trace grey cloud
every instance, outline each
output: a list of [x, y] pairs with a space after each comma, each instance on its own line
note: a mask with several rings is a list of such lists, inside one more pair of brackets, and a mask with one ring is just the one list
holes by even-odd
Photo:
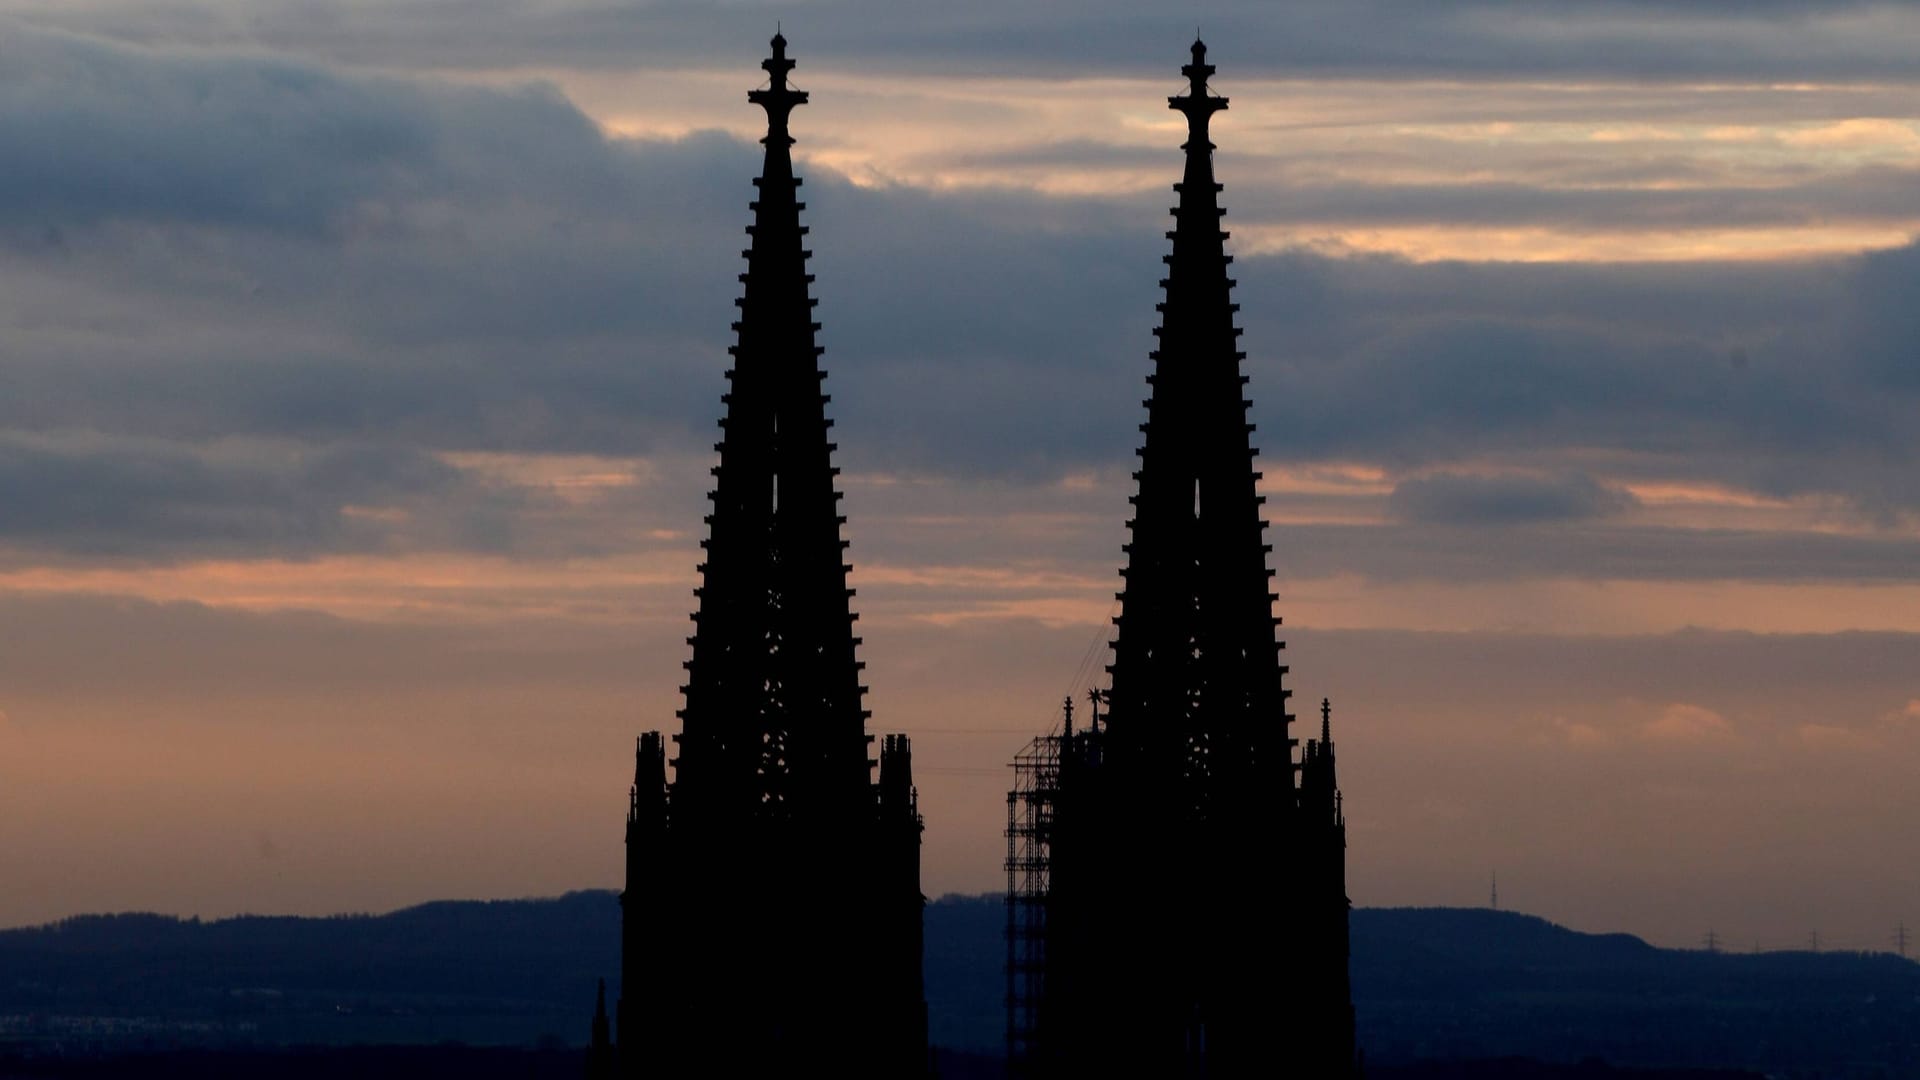
[[[1914, 273], [1909, 260], [1893, 256], [1758, 268], [1716, 265], [1567, 267], [1432, 265], [1290, 257], [1242, 260], [1242, 296], [1255, 363], [1254, 396], [1264, 450], [1288, 460], [1354, 456], [1414, 468], [1477, 455], [1507, 455], [1535, 468], [1552, 467], [1563, 452], [1604, 451], [1654, 475], [1666, 467], [1771, 494], [1844, 493], [1864, 508], [1920, 505], [1911, 463], [1920, 449], [1908, 418], [1915, 403], [1896, 357], [1913, 353], [1898, 296]], [[1861, 348], [1858, 327], [1876, 325], [1874, 349]]]
[[[255, 612], [184, 602], [160, 603], [118, 595], [40, 595], [8, 592], [0, 596], [0, 646], [4, 647], [11, 693], [46, 702], [85, 696], [106, 686], [137, 700], [172, 699], [190, 703], [224, 697], [333, 696], [348, 683], [370, 694], [402, 696], [425, 685], [461, 685], [495, 689], [513, 682], [621, 684], [630, 678], [634, 651], [608, 638], [603, 625], [520, 615], [510, 633], [497, 624], [451, 620], [352, 620], [301, 610]], [[669, 619], [628, 622], [628, 631], [665, 653], [681, 643], [683, 614]], [[630, 610], [642, 609], [665, 595], [621, 596]], [[91, 648], [74, 649], [75, 641], [89, 641]], [[673, 588], [676, 607], [685, 590]]]
[[[44, 442], [91, 430], [156, 443], [186, 506], [198, 468], [212, 491], [252, 490], [271, 506], [282, 474], [206, 464], [222, 441], [295, 442], [311, 455], [363, 444], [421, 456], [451, 450], [703, 455], [712, 440], [756, 148], [713, 134], [660, 142], [609, 141], [550, 93], [419, 86], [248, 57], [183, 57], [16, 30], [8, 40], [37, 55], [44, 119], [21, 104], [0, 130], [53, 131], [63, 78], [95, 114], [142, 117], [150, 144], [210, 142], [255, 110], [255, 126], [274, 132], [395, 131], [406, 137], [285, 138], [250, 151], [249, 175], [285, 201], [273, 211], [180, 206], [201, 165], [158, 156], [147, 179], [85, 204], [41, 200], [33, 221], [58, 240], [0, 247], [0, 427]], [[1915, 363], [1920, 333], [1908, 303], [1920, 266], [1912, 249], [1861, 258], [1771, 265], [1598, 266], [1416, 265], [1383, 258], [1247, 255], [1237, 264], [1261, 448], [1277, 461], [1364, 460], [1407, 473], [1495, 459], [1536, 472], [1599, 471], [1624, 478], [1706, 480], [1779, 495], [1829, 494], [1889, 521], [1920, 507]], [[1003, 191], [931, 193], [900, 186], [865, 188], [805, 164], [823, 333], [844, 465], [992, 485], [1049, 483], [1070, 472], [1124, 470], [1137, 433], [1160, 265], [1163, 193], [1110, 203]], [[591, 546], [572, 527], [530, 517], [513, 528], [451, 478], [410, 495], [446, 523], [400, 541], [529, 551]], [[40, 546], [99, 527], [101, 550], [135, 551], [141, 530], [179, 522], [97, 518], [41, 489], [33, 524], [14, 528]], [[276, 509], [199, 540], [225, 552], [284, 550]], [[22, 486], [39, 467], [115, 491], [121, 467], [41, 454], [15, 470]], [[316, 524], [291, 519], [314, 550], [382, 543], [362, 524]], [[59, 157], [77, 182], [97, 150]]]
[[[342, 78], [310, 64], [261, 56], [135, 51], [85, 38], [13, 28], [5, 36], [7, 62], [0, 70], [0, 153], [11, 165], [0, 179], [0, 219], [15, 228], [49, 225], [71, 227], [126, 218], [319, 232], [350, 228], [352, 215], [371, 213], [409, 192], [446, 197], [474, 187], [515, 185], [559, 156], [580, 166], [600, 142], [594, 127], [555, 92], [532, 87], [509, 93], [391, 80]], [[596, 179], [590, 172], [540, 175], [540, 183], [586, 187]], [[514, 146], [489, 145], [485, 132], [494, 125], [515, 131]]]
[[[353, 64], [416, 69], [516, 69], [534, 65], [596, 68], [696, 66], [753, 55], [778, 17], [807, 57], [897, 73], [1163, 73], [1176, 66], [1192, 20], [1152, 5], [1083, 0], [1042, 5], [1006, 3], [905, 7], [868, 0], [816, 5], [690, 3], [610, 7], [578, 0], [530, 7], [505, 0], [415, 0], [403, 3], [316, 5], [290, 0], [201, 0], [162, 7], [126, 0], [80, 6], [42, 1], [16, 9], [42, 23], [151, 43], [191, 42], [285, 50]], [[1322, 0], [1284, 5], [1238, 0], [1208, 6], [1201, 26], [1232, 70], [1245, 74], [1664, 78], [1910, 80], [1914, 71], [1904, 42], [1916, 16], [1907, 7], [1882, 3], [1702, 3], [1577, 0], [1516, 8], [1490, 0], [1405, 0], [1365, 4]]]
[[[1777, 724], [1832, 716], [1864, 691], [1883, 704], [1853, 713], [1855, 722], [1871, 722], [1877, 711], [1900, 706], [1919, 689], [1910, 675], [1920, 663], [1920, 635], [1892, 633], [1794, 634], [1771, 635], [1694, 629], [1658, 635], [1560, 635], [1517, 632], [1439, 633], [1370, 630], [1348, 631], [1303, 629], [1287, 634], [1296, 671], [1315, 671], [1315, 681], [1354, 693], [1383, 692], [1397, 697], [1400, 688], [1445, 686], [1458, 707], [1477, 708], [1485, 694], [1523, 711], [1554, 710], [1575, 702], [1614, 709], [1621, 698], [1712, 703], [1743, 712], [1762, 710]], [[1499, 677], [1460, 678], [1461, 671], [1503, 671]]]
[[[0, 275], [47, 302], [17, 307], [5, 377], [21, 392], [0, 397], [0, 423], [40, 432], [95, 425], [158, 437], [204, 440], [238, 434], [318, 440], [371, 437], [437, 448], [656, 452], [710, 439], [757, 150], [714, 134], [670, 142], [604, 141], [578, 113], [545, 97], [476, 90], [440, 91], [301, 68], [301, 95], [242, 93], [267, 79], [244, 58], [207, 65], [143, 51], [27, 34], [34, 49], [65, 55], [83, 85], [150, 86], [153, 100], [193, 99], [231, 75], [214, 100], [245, 100], [268, 119], [286, 111], [315, 131], [353, 127], [363, 110], [411, 132], [403, 166], [367, 174], [325, 152], [282, 143], [254, 150], [255, 186], [278, 192], [283, 219], [265, 220], [243, 207], [184, 215], [169, 192], [199, 188], [202, 166], [160, 159], [150, 182], [87, 206], [45, 203], [26, 216], [60, 242], [15, 245]], [[906, 189], [860, 190], [827, 172], [807, 170], [826, 345], [843, 409], [873, 416], [878, 434], [918, 440], [924, 424], [885, 403], [889, 388], [957, 382], [956, 410], [993, 391], [964, 366], [1001, 370], [1027, 390], [976, 415], [1006, 414], [1007, 447], [1037, 442], [1017, 401], [1073, 392], [1068, 376], [1029, 363], [1035, 352], [1082, 367], [1113, 346], [1056, 317], [1057, 305], [1096, 309], [1119, 287], [1133, 287], [1146, 311], [1152, 286], [1130, 281], [1123, 268], [1152, 261], [1150, 241], [1114, 227], [1114, 209], [1007, 193], [941, 198]], [[215, 141], [237, 124], [230, 112], [162, 108], [122, 101], [154, 143]], [[927, 456], [996, 467], [991, 449], [936, 436]], [[64, 168], [82, 181], [92, 152], [54, 157], [44, 188], [59, 191]], [[1062, 243], [1056, 251], [1023, 239], [1036, 233]], [[115, 104], [96, 90], [94, 110], [112, 113]], [[21, 119], [20, 131], [59, 125]], [[966, 422], [957, 410], [936, 431]]]
[[1251, 188], [1238, 199], [1241, 222], [1300, 224], [1361, 222], [1374, 225], [1543, 226], [1570, 232], [1600, 232], [1625, 228], [1664, 233], [1725, 228], [1783, 227], [1872, 222], [1904, 224], [1920, 216], [1920, 171], [1871, 167], [1848, 174], [1789, 184], [1707, 184], [1685, 189], [1664, 190], [1567, 184], [1545, 188], [1525, 181], [1445, 184], [1308, 184]]
[[925, 158], [925, 163], [944, 167], [977, 168], [1034, 167], [1057, 168], [1074, 166], [1102, 168], [1164, 168], [1176, 158], [1168, 149], [1115, 144], [1087, 138], [1069, 138], [983, 151], [957, 149]]
[[39, 431], [97, 427], [164, 438], [369, 436], [433, 446], [645, 448], [684, 429], [697, 373], [713, 367], [714, 384], [699, 387], [700, 412], [718, 395], [715, 331], [726, 326], [753, 151], [721, 137], [696, 137], [673, 145], [607, 142], [580, 113], [548, 91], [494, 91], [350, 77], [273, 59], [171, 55], [18, 31], [7, 40], [22, 61], [3, 75], [26, 89], [0, 113], [0, 144], [7, 159], [32, 163], [0, 182], [0, 278], [8, 282], [0, 424]]
[[1424, 524], [1384, 526], [1286, 525], [1269, 530], [1276, 549], [1275, 564], [1283, 577], [1304, 580], [1352, 573], [1378, 581], [1482, 582], [1542, 578], [1596, 581], [1684, 581], [1914, 583], [1920, 562], [1920, 542], [1901, 535], [1843, 535], [1746, 529], [1687, 529], [1613, 524], [1539, 522], [1496, 529]]
[[447, 465], [410, 449], [364, 445], [316, 447], [237, 444], [194, 450], [172, 444], [91, 438], [47, 440], [0, 438], [0, 543], [68, 556], [167, 558], [180, 554], [303, 557], [329, 551], [386, 549], [397, 545], [399, 529], [370, 510], [449, 511], [448, 501], [460, 504], [451, 519], [426, 524], [454, 532], [432, 539], [457, 546], [492, 547], [519, 507], [510, 493], [480, 490]]
[[1605, 486], [1584, 474], [1548, 476], [1435, 473], [1400, 481], [1387, 501], [1390, 511], [1407, 522], [1498, 525], [1597, 518], [1618, 514], [1638, 504], [1629, 492]]

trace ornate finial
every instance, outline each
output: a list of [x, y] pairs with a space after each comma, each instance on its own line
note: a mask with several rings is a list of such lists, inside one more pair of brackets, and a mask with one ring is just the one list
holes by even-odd
[[768, 110], [769, 136], [785, 137], [788, 117], [793, 107], [808, 102], [808, 93], [789, 88], [787, 77], [797, 64], [786, 56], [787, 39], [778, 30], [770, 42], [772, 55], [760, 65], [769, 74], [769, 88], [749, 92], [749, 101]]
[[1207, 80], [1217, 69], [1206, 61], [1206, 46], [1197, 36], [1191, 48], [1192, 62], [1180, 69], [1190, 82], [1189, 93], [1168, 98], [1170, 108], [1183, 112], [1189, 119], [1190, 135], [1204, 142], [1208, 120], [1212, 113], [1228, 108], [1228, 99], [1211, 93], [1207, 86]]
[[1323, 698], [1321, 706], [1322, 722], [1323, 720], [1321, 740], [1324, 745], [1329, 745], [1331, 741], [1330, 730], [1330, 715], [1331, 709], [1330, 698]]

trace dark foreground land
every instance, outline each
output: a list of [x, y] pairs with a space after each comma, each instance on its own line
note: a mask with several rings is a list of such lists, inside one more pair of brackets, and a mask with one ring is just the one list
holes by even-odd
[[[582, 892], [551, 900], [437, 903], [377, 917], [236, 919], [208, 922], [142, 915], [76, 918], [44, 928], [0, 932], [0, 1077], [458, 1075], [481, 1078], [579, 1076], [597, 977], [617, 996], [618, 910], [613, 893]], [[1352, 973], [1360, 1032], [1373, 1080], [1722, 1080], [1758, 1074], [1801, 1080], [1915, 1080], [1920, 1077], [1920, 964], [1884, 954], [1790, 952], [1738, 955], [1656, 949], [1631, 936], [1581, 934], [1516, 913], [1461, 909], [1362, 909], [1354, 912]], [[1003, 906], [999, 897], [947, 898], [926, 909], [927, 985], [933, 1035], [945, 1080], [998, 1076], [1004, 1023]]]
[[0, 1080], [275, 1080], [423, 1080], [440, 1077], [482, 1080], [578, 1080], [585, 1075], [585, 1053], [580, 1049], [441, 1046], [306, 1047], [271, 1050], [230, 1048], [101, 1053], [69, 1058], [0, 1056]]
[[[425, 1077], [459, 1077], [463, 1080], [578, 1080], [586, 1071], [585, 1053], [579, 1049], [440, 1046], [383, 1046], [279, 1049], [198, 1049], [161, 1052], [124, 1052], [69, 1059], [0, 1057], [0, 1080], [241, 1080], [337, 1080], [414, 1080]], [[1556, 1065], [1514, 1059], [1497, 1061], [1407, 1065], [1370, 1071], [1370, 1080], [1766, 1080], [1758, 1074], [1711, 1070], [1622, 1070], [1598, 1064]], [[1006, 1074], [998, 1057], [943, 1052], [937, 1063], [939, 1080], [1002, 1080]]]

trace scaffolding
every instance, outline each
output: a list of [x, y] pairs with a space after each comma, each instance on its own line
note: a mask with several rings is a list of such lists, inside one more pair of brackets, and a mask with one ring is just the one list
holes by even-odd
[[1065, 771], [1084, 778], [1089, 771], [1098, 771], [1102, 756], [1101, 706], [1105, 700], [1105, 691], [1088, 690], [1090, 710], [1086, 728], [1075, 731], [1073, 698], [1064, 699], [1060, 729], [1034, 739], [1013, 758], [1014, 784], [1008, 794], [1006, 928], [1006, 1044], [1010, 1074], [1017, 1077], [1038, 1075], [1045, 1050], [1036, 1044], [1044, 1003], [1052, 887], [1052, 859]]
[[1006, 1040], [1009, 1065], [1018, 1076], [1033, 1059], [1033, 1044], [1045, 977], [1047, 904], [1050, 887], [1050, 858], [1059, 783], [1059, 768], [1064, 734], [1048, 734], [1035, 738], [1013, 759], [1014, 785], [1007, 795], [1006, 920]]

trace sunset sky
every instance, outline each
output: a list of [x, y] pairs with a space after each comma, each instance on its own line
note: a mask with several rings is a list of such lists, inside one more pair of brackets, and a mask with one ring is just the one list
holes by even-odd
[[[1357, 905], [1481, 905], [1496, 869], [1504, 906], [1665, 943], [1888, 948], [1895, 922], [1920, 923], [1920, 143], [1920, 8], [1839, 0], [1260, 0], [1182, 5], [1125, 0], [614, 3], [610, 0], [0, 0], [0, 926], [90, 911], [325, 913], [618, 885], [633, 735], [673, 724], [762, 114], [745, 100], [778, 19], [813, 100], [795, 119], [875, 729], [914, 735], [929, 895], [1000, 890], [1007, 761], [1103, 663], [1183, 120], [1165, 108], [1198, 21], [1232, 108], [1214, 121], [1296, 705], [1333, 697], [1350, 828], [1349, 889]], [[1142, 873], [1178, 873], [1178, 859], [1142, 851]]]

